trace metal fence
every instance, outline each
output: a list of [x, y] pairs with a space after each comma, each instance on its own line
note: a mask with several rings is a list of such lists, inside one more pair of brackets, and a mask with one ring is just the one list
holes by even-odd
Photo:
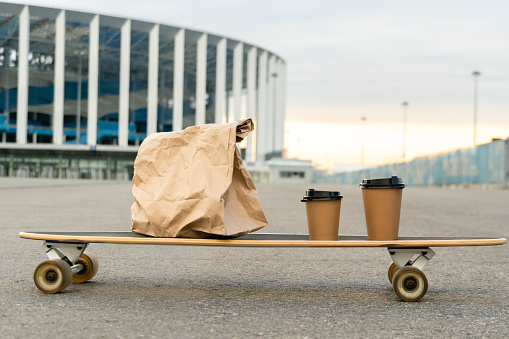
[[494, 139], [491, 143], [480, 145], [472, 149], [463, 149], [436, 155], [420, 157], [408, 162], [385, 165], [352, 172], [337, 173], [331, 176], [317, 176], [317, 181], [339, 184], [358, 184], [363, 179], [389, 177], [393, 175], [399, 175], [408, 185], [423, 186], [464, 185], [489, 185], [505, 187], [509, 186], [509, 140]]

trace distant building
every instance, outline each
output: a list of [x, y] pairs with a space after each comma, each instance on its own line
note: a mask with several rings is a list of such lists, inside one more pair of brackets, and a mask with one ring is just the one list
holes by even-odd
[[261, 166], [247, 166], [248, 170], [249, 170], [254, 181], [264, 183], [312, 183], [314, 180], [314, 168], [311, 160], [273, 158], [265, 162], [265, 164]]
[[0, 2], [0, 175], [99, 178], [131, 177], [132, 164], [140, 143], [151, 133], [181, 130], [194, 124], [221, 123], [249, 117], [255, 120], [255, 131], [242, 146], [245, 159], [251, 162], [259, 162], [283, 152], [286, 79], [286, 62], [278, 55], [252, 44], [206, 32], [156, 23], [82, 12]]

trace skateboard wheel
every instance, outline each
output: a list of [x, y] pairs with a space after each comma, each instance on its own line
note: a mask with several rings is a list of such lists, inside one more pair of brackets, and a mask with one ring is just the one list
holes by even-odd
[[391, 284], [392, 284], [394, 275], [399, 268], [393, 263], [392, 263], [389, 268], [388, 271], [388, 278]]
[[96, 274], [98, 270], [99, 266], [98, 261], [94, 254], [89, 253], [85, 254], [85, 252], [78, 260], [76, 264], [80, 264], [84, 267], [81, 271], [72, 275], [72, 282], [77, 283], [82, 283], [87, 281], [93, 278]]
[[392, 282], [394, 290], [398, 297], [404, 301], [412, 302], [420, 300], [427, 292], [428, 284], [427, 279], [422, 271], [414, 267], [409, 266], [405, 266], [397, 270], [393, 277], [393, 281]]
[[34, 273], [34, 282], [37, 288], [44, 293], [51, 294], [59, 292], [67, 288], [70, 284], [72, 280], [72, 270], [69, 264], [63, 260], [59, 259], [51, 260], [45, 261], [38, 265]]

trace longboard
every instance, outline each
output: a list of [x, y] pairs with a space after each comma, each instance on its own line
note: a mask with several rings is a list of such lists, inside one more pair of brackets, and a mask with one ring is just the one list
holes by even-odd
[[19, 236], [23, 238], [44, 241], [43, 247], [49, 259], [38, 265], [34, 273], [34, 281], [37, 288], [44, 293], [56, 293], [62, 291], [69, 286], [71, 282], [80, 283], [90, 280], [96, 275], [99, 266], [96, 257], [90, 253], [84, 253], [89, 243], [134, 244], [173, 245], [190, 246], [223, 246], [246, 247], [386, 247], [393, 261], [388, 270], [388, 279], [392, 284], [395, 292], [403, 301], [418, 301], [426, 294], [428, 286], [427, 278], [421, 270], [436, 253], [429, 247], [489, 246], [502, 245], [508, 241], [504, 238], [442, 237], [400, 237], [396, 240], [368, 240], [366, 236], [339, 235], [337, 241], [323, 241], [309, 240], [308, 234], [285, 234], [253, 233], [238, 238], [202, 239], [178, 238], [157, 238], [138, 235], [128, 232], [20, 232]]
[[309, 240], [309, 235], [305, 234], [252, 233], [236, 238], [216, 238], [202, 239], [180, 238], [158, 238], [139, 235], [129, 232], [19, 232], [21, 238], [59, 242], [82, 243], [144, 244], [211, 246], [262, 247], [444, 247], [467, 246], [480, 246], [501, 245], [507, 242], [505, 238], [441, 237], [401, 237], [397, 240], [368, 240], [366, 236], [339, 235], [337, 241], [323, 241]]

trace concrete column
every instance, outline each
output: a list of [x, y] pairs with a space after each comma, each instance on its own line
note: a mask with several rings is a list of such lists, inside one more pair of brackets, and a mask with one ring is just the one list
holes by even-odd
[[89, 27], [89, 48], [88, 79], [88, 87], [87, 110], [87, 145], [94, 146], [97, 144], [97, 128], [98, 106], [99, 80], [99, 15], [95, 15], [90, 22]]
[[[7, 116], [7, 120], [9, 116], [10, 106], [10, 90], [11, 86], [10, 81], [9, 63], [11, 50], [9, 47], [5, 46], [3, 52], [4, 61], [3, 64], [3, 75], [4, 97], [4, 109], [3, 114]], [[7, 133], [5, 132], [0, 133], [1, 137], [0, 143], [5, 143], [7, 139]], [[9, 121], [4, 121], [7, 123]]]
[[233, 106], [234, 110], [233, 115], [234, 121], [238, 121], [241, 117], [242, 105], [242, 96], [243, 74], [243, 43], [238, 42], [234, 48], [233, 65], [233, 98], [234, 102]]
[[205, 124], [206, 120], [206, 91], [207, 69], [207, 43], [208, 39], [207, 34], [203, 33], [200, 37], [197, 42], [197, 46], [196, 83], [196, 105], [195, 124]]
[[16, 140], [17, 144], [27, 144], [27, 130], [28, 108], [28, 84], [29, 86], [28, 77], [29, 76], [28, 69], [29, 62], [28, 60], [30, 36], [30, 18], [28, 6], [24, 6], [20, 13], [19, 18], [18, 41], [18, 80], [17, 89], [18, 93], [17, 102], [16, 135]]
[[215, 115], [215, 123], [221, 124], [226, 122], [225, 111], [226, 111], [226, 107], [225, 103], [226, 99], [226, 62], [227, 56], [226, 52], [227, 48], [227, 42], [225, 38], [222, 38], [219, 42], [216, 47], [216, 82]]
[[252, 46], [248, 52], [247, 63], [247, 117], [253, 119], [255, 126], [254, 131], [248, 135], [248, 141], [246, 151], [246, 158], [248, 161], [255, 162], [256, 160], [256, 137], [258, 132], [256, 108], [256, 78], [257, 56], [257, 48]]
[[159, 53], [159, 40], [160, 28], [159, 24], [155, 24], [149, 32], [149, 44], [148, 67], [148, 82], [147, 105], [147, 136], [157, 132], [158, 88]]
[[185, 50], [185, 30], [181, 28], [175, 36], [174, 43], [174, 74], [173, 97], [173, 131], [180, 131], [183, 127], [183, 111], [184, 89], [184, 72]]
[[268, 119], [267, 102], [268, 104], [267, 95], [268, 88], [267, 83], [267, 78], [268, 54], [265, 50], [259, 57], [258, 63], [258, 98], [257, 113], [258, 127], [256, 151], [256, 156], [257, 162], [264, 162], [265, 153], [267, 152], [267, 121]]
[[277, 67], [278, 71], [277, 86], [276, 90], [277, 96], [276, 98], [277, 102], [277, 116], [276, 139], [276, 150], [284, 150], [285, 126], [286, 104], [286, 65], [284, 61], [280, 59]]
[[[3, 69], [4, 69], [3, 75], [4, 87], [5, 91], [4, 92], [4, 114], [8, 115], [10, 110], [10, 96], [9, 94], [11, 86], [10, 81], [9, 62], [11, 50], [7, 45], [4, 49], [3, 53], [4, 59]], [[7, 134], [3, 133], [2, 138], [2, 142], [6, 142], [4, 140]]]
[[267, 93], [268, 101], [268, 115], [267, 126], [266, 124], [268, 139], [267, 150], [270, 154], [275, 151], [275, 139], [276, 116], [276, 104], [277, 106], [276, 97], [276, 86], [278, 74], [276, 68], [276, 56], [272, 55], [269, 59], [268, 68], [268, 95]]
[[55, 47], [54, 70], [54, 85], [53, 118], [53, 144], [58, 145], [62, 145], [63, 141], [63, 129], [64, 107], [65, 71], [65, 36], [66, 26], [65, 28], [66, 18], [65, 11], [61, 10], [56, 18], [55, 25]]
[[118, 146], [128, 146], [129, 107], [130, 63], [131, 27], [131, 20], [127, 18], [121, 27], [120, 55], [119, 82], [119, 96], [118, 141]]

